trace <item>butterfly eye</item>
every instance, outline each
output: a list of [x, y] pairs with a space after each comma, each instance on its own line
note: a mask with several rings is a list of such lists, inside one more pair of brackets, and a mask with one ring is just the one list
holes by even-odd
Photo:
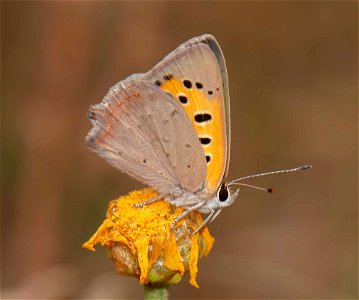
[[224, 185], [222, 185], [218, 193], [218, 199], [222, 202], [223, 202], [227, 200], [229, 196], [229, 192], [226, 186]]

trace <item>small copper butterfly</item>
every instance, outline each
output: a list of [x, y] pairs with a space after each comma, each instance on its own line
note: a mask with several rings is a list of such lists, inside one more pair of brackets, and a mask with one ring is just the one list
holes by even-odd
[[204, 222], [194, 233], [197, 232], [216, 218], [224, 207], [231, 205], [239, 195], [239, 188], [233, 189], [234, 186], [242, 185], [272, 191], [238, 182], [244, 179], [271, 174], [309, 169], [309, 165], [291, 169], [264, 173], [248, 176], [226, 183], [230, 156], [230, 102], [227, 71], [224, 57], [220, 46], [212, 35], [206, 34], [190, 39], [168, 55], [147, 73], [131, 75], [111, 88], [100, 104], [91, 106], [88, 114], [93, 126], [86, 139], [87, 145], [115, 167], [156, 190], [160, 195], [137, 206], [145, 205], [162, 198], [174, 205], [185, 209], [184, 213], [176, 219], [171, 228], [181, 219], [193, 210], [197, 210], [208, 215]]

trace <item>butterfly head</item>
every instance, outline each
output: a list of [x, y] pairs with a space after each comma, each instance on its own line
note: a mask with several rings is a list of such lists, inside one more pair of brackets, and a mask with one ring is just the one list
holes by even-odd
[[238, 196], [239, 194], [240, 188], [227, 185], [226, 183], [222, 183], [215, 194], [212, 197], [208, 198], [206, 196], [206, 200], [204, 203], [198, 210], [203, 213], [211, 213], [211, 212], [220, 210], [233, 204]]

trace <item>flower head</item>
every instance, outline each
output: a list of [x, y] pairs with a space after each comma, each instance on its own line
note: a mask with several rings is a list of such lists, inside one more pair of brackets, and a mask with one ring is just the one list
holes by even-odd
[[98, 243], [106, 247], [118, 273], [125, 275], [137, 276], [142, 284], [152, 283], [161, 284], [178, 283], [187, 270], [190, 274], [190, 282], [192, 286], [199, 287], [196, 281], [198, 257], [208, 254], [214, 242], [214, 238], [210, 234], [207, 227], [192, 236], [193, 231], [202, 223], [202, 216], [198, 211], [191, 212], [188, 216], [177, 223], [175, 228], [171, 233], [170, 228], [173, 222], [184, 210], [173, 206], [163, 199], [139, 208], [133, 207], [133, 204], [140, 203], [157, 196], [156, 192], [151, 189], [135, 191], [110, 202], [107, 213], [106, 218], [96, 232], [82, 247], [95, 252], [94, 246]]

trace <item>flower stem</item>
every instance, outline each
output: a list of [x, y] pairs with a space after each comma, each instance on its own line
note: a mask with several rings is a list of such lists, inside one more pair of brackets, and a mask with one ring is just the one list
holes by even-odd
[[168, 285], [155, 285], [148, 284], [144, 285], [144, 299], [147, 300], [168, 300], [169, 292]]

